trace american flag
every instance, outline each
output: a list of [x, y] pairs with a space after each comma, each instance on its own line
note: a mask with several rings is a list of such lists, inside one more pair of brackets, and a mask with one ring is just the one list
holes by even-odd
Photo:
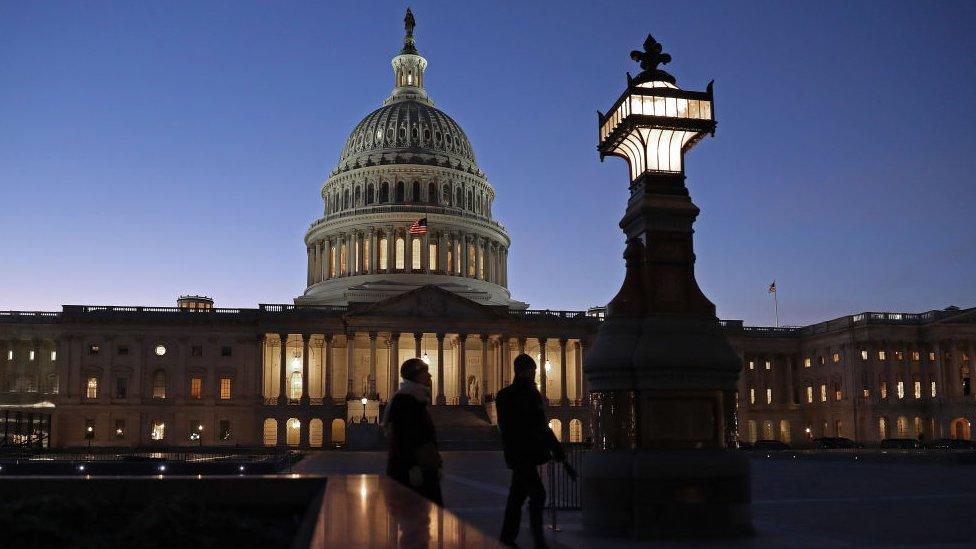
[[417, 220], [411, 225], [409, 229], [409, 233], [415, 235], [425, 235], [428, 229], [427, 222], [427, 218], [425, 217]]

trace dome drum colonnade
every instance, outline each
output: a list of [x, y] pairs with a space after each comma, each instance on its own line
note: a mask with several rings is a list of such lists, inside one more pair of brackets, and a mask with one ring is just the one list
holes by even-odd
[[[392, 62], [395, 77], [394, 88], [382, 107], [367, 115], [351, 132], [334, 171], [321, 189], [325, 215], [310, 226], [305, 237], [308, 258], [306, 291], [295, 303], [345, 305], [353, 301], [375, 301], [426, 283], [439, 285], [484, 304], [525, 309], [525, 304], [512, 300], [507, 289], [507, 257], [510, 240], [504, 227], [490, 217], [494, 191], [476, 162], [472, 146], [457, 122], [433, 106], [423, 85], [427, 61], [418, 53], [413, 36], [414, 20], [408, 11], [404, 46]], [[409, 227], [421, 219], [427, 219], [427, 234], [413, 234]]]

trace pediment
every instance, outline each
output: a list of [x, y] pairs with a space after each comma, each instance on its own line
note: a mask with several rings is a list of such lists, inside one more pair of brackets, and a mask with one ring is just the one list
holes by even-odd
[[349, 311], [347, 317], [403, 317], [448, 319], [453, 318], [469, 320], [498, 320], [501, 315], [491, 307], [483, 305], [436, 286], [428, 285], [369, 305], [357, 311]]

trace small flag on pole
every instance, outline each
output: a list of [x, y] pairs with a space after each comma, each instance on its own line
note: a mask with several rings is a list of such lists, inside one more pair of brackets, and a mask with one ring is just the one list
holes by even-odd
[[776, 293], [776, 284], [775, 279], [769, 286], [769, 290], [768, 288], [769, 293]]
[[408, 232], [413, 235], [425, 235], [428, 229], [427, 222], [427, 218], [425, 217], [417, 220], [411, 225]]

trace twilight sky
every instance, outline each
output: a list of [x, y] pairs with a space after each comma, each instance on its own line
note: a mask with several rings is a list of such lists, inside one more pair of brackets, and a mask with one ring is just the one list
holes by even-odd
[[[536, 308], [579, 309], [609, 301], [623, 280], [623, 237], [616, 225], [625, 208], [627, 168], [622, 159], [597, 160], [596, 109], [606, 110], [625, 88], [625, 71], [640, 71], [628, 56], [651, 31], [675, 60], [666, 67], [684, 88], [701, 89], [714, 78], [718, 129], [687, 156], [688, 186], [702, 213], [696, 226], [697, 278], [721, 316], [769, 326], [774, 322], [768, 282], [777, 279], [782, 324], [807, 324], [861, 311], [909, 311], [976, 305], [976, 3], [972, 2], [413, 2], [418, 48], [430, 62], [425, 83], [435, 103], [462, 124], [497, 195], [494, 212], [512, 235], [509, 276], [512, 295]], [[401, 46], [404, 2], [16, 2], [0, 0], [0, 310], [58, 310], [63, 303], [173, 305], [178, 293], [208, 293], [223, 307], [289, 302], [305, 289], [304, 230], [323, 212], [319, 191], [352, 127], [387, 96], [393, 84], [389, 60]]]

